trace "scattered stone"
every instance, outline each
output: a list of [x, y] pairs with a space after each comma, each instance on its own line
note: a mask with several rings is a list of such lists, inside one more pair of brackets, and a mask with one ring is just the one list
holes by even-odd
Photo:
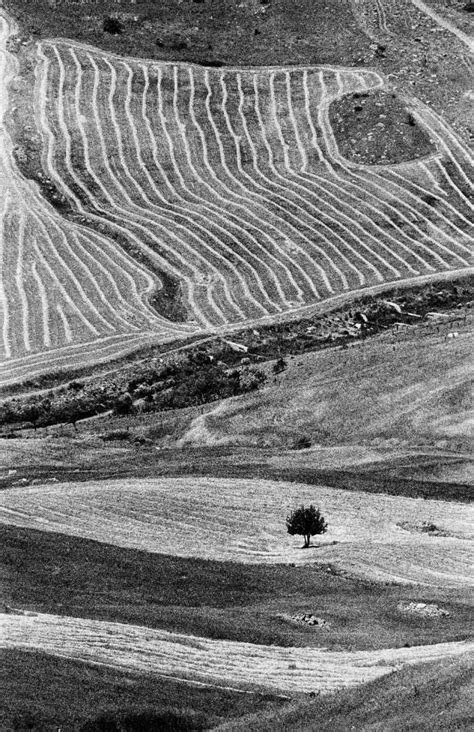
[[404, 613], [424, 617], [444, 617], [450, 615], [449, 611], [441, 608], [435, 604], [431, 604], [419, 602], [406, 602], [402, 601], [397, 606], [397, 610]]
[[453, 536], [445, 530], [440, 528], [433, 523], [425, 521], [416, 523], [410, 522], [400, 522], [396, 525], [407, 531], [426, 534], [432, 536], [442, 537]]
[[320, 628], [330, 628], [330, 623], [324, 619], [316, 616], [310, 613], [300, 613], [302, 614], [288, 615], [286, 614], [279, 616], [283, 619], [292, 622], [300, 624], [308, 625], [313, 627], [316, 626]]

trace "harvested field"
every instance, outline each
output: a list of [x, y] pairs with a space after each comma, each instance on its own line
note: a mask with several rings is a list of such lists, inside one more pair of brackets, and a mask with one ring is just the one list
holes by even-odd
[[38, 650], [62, 657], [84, 661], [90, 661], [112, 667], [184, 679], [223, 688], [250, 690], [266, 688], [277, 689], [287, 693], [316, 692], [325, 693], [371, 681], [407, 665], [459, 656], [472, 652], [474, 644], [463, 642], [366, 652], [330, 652], [323, 649], [287, 648], [263, 646], [227, 641], [216, 641], [194, 636], [182, 635], [136, 626], [42, 614], [32, 615], [8, 615], [1, 616], [3, 632], [3, 647], [11, 649]]
[[[46, 40], [29, 49], [23, 77], [8, 52], [3, 85], [14, 79], [18, 87], [10, 90], [9, 128], [16, 141], [7, 140], [2, 163], [12, 183], [6, 191], [3, 219], [6, 278], [3, 334], [6, 384], [54, 368], [113, 357], [153, 339], [158, 343], [247, 323], [266, 322], [299, 312], [332, 298], [366, 288], [469, 269], [472, 237], [472, 162], [470, 153], [437, 113], [415, 100], [402, 100], [430, 143], [431, 155], [396, 166], [358, 166], [341, 156], [329, 117], [330, 106], [347, 95], [387, 89], [386, 79], [378, 71], [330, 66], [213, 68], [119, 57], [72, 41]], [[2, 40], [5, 48], [10, 26], [2, 19]], [[24, 176], [36, 180], [51, 207]]]
[[[330, 563], [357, 576], [383, 581], [452, 587], [472, 586], [472, 529], [473, 509], [465, 505], [341, 490], [279, 482], [185, 477], [177, 479], [108, 481], [8, 489], [2, 493], [1, 523], [69, 534], [117, 545], [177, 556], [239, 561], [247, 563]], [[285, 527], [285, 516], [302, 502], [318, 504], [329, 524], [328, 532], [314, 541], [318, 548], [301, 550], [301, 538], [288, 536]], [[398, 524], [405, 521], [434, 524], [449, 536], [439, 536], [407, 531]]]

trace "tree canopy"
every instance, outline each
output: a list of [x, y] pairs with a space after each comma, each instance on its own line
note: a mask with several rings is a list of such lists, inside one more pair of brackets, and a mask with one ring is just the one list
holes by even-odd
[[303, 505], [296, 509], [287, 517], [286, 522], [287, 530], [290, 535], [303, 535], [305, 540], [304, 549], [310, 546], [310, 537], [319, 534], [325, 533], [327, 529], [327, 524], [319, 509], [311, 504], [308, 508]]

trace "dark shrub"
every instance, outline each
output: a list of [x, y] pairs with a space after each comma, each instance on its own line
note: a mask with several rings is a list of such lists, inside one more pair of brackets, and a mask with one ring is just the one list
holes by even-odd
[[103, 27], [103, 31], [113, 35], [118, 35], [122, 33], [123, 29], [123, 24], [116, 18], [110, 17], [104, 18]]

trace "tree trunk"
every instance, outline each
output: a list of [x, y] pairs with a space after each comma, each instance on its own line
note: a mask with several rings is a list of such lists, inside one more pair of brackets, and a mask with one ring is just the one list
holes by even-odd
[[306, 535], [305, 536], [305, 541], [304, 548], [308, 548], [310, 544], [310, 535], [308, 534]]

